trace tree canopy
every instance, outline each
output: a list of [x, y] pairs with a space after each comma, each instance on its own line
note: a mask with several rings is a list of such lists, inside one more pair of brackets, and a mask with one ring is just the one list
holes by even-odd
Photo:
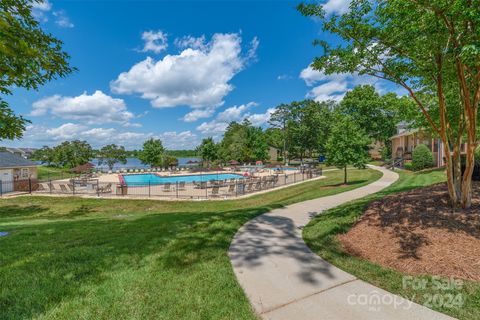
[[142, 163], [150, 165], [154, 167], [162, 167], [164, 164], [164, 154], [165, 150], [160, 139], [154, 139], [152, 138], [144, 142], [142, 150], [139, 152], [138, 157], [142, 162]]
[[127, 154], [123, 146], [118, 146], [115, 144], [110, 144], [105, 146], [100, 149], [97, 155], [100, 165], [105, 164], [112, 170], [115, 164], [118, 163], [127, 164]]
[[[37, 90], [40, 86], [53, 79], [64, 77], [73, 71], [68, 62], [70, 56], [62, 50], [63, 43], [52, 35], [44, 32], [32, 15], [32, 0], [1, 0], [0, 5], [0, 93], [10, 95], [13, 87], [19, 87]], [[28, 122], [24, 117], [15, 114], [0, 96], [0, 139], [13, 139], [22, 137], [25, 127]], [[44, 2], [39, 0], [33, 0], [33, 2]]]
[[330, 134], [326, 144], [326, 149], [327, 163], [338, 167], [344, 169], [344, 183], [347, 183], [347, 166], [352, 165], [357, 168], [364, 168], [369, 159], [369, 145], [371, 141], [363, 128], [362, 128], [349, 116], [337, 115], [335, 118], [335, 124], [332, 126]]
[[[372, 76], [392, 82], [404, 88], [413, 100], [433, 132], [442, 139], [447, 166], [447, 177], [449, 193], [453, 205], [471, 206], [471, 179], [474, 161], [474, 152], [477, 146], [477, 112], [480, 99], [480, 0], [471, 1], [455, 0], [450, 1], [436, 0], [423, 1], [413, 0], [357, 0], [351, 2], [349, 11], [340, 15], [332, 14], [328, 15], [321, 4], [301, 4], [298, 8], [304, 15], [317, 17], [322, 24], [323, 31], [336, 35], [341, 41], [336, 40], [329, 43], [323, 39], [314, 42], [323, 48], [323, 54], [312, 62], [312, 68], [328, 74], [337, 73], [349, 73]], [[462, 175], [460, 169], [460, 146], [464, 140], [467, 145], [466, 172]]]

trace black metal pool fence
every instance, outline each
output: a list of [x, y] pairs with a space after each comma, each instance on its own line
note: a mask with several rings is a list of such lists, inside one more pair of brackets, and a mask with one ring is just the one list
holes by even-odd
[[245, 177], [236, 179], [210, 180], [187, 182], [163, 182], [159, 183], [145, 182], [140, 183], [102, 182], [97, 178], [85, 177], [57, 180], [45, 180], [27, 179], [11, 181], [0, 181], [0, 196], [13, 193], [48, 194], [55, 195], [86, 196], [123, 198], [132, 197], [195, 199], [235, 198], [245, 195], [313, 179], [322, 175], [322, 169], [310, 169], [299, 172], [285, 173], [252, 177]]

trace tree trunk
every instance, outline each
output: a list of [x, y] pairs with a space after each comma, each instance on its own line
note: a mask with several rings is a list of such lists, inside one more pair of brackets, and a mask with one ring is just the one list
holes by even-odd
[[[472, 177], [474, 166], [474, 155], [476, 147], [476, 143], [471, 143], [471, 138], [469, 137], [467, 145], [466, 164], [464, 173], [462, 178], [461, 193], [461, 204], [462, 208], [470, 208], [471, 204], [472, 190]], [[470, 132], [469, 135], [470, 137]]]
[[344, 184], [347, 184], [347, 167], [345, 164], [344, 169]]

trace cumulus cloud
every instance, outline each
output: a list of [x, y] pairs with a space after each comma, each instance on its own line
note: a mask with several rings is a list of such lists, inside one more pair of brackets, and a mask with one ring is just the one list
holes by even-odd
[[74, 25], [69, 18], [64, 10], [61, 10], [53, 12], [53, 16], [55, 17], [55, 22], [59, 27], [64, 28], [72, 28], [75, 26]]
[[48, 20], [47, 12], [49, 12], [50, 11], [52, 7], [51, 3], [47, 0], [46, 0], [42, 2], [33, 2], [31, 3], [32, 7], [32, 13], [33, 17], [39, 21], [43, 22], [47, 22]]
[[142, 37], [143, 42], [144, 40], [144, 46], [142, 50], [142, 52], [146, 52], [150, 51], [153, 52], [157, 54], [167, 49], [168, 45], [167, 38], [167, 34], [159, 30], [160, 31], [147, 31], [143, 32]]
[[307, 67], [300, 72], [300, 78], [304, 80], [307, 86], [312, 87], [306, 96], [317, 101], [321, 101], [332, 100], [337, 101], [341, 100], [347, 91], [357, 85], [368, 84], [378, 86], [380, 85], [378, 80], [372, 77], [366, 76], [360, 76], [357, 74], [338, 74], [326, 75], [322, 72], [315, 70], [310, 66]]
[[57, 95], [44, 98], [33, 103], [32, 107], [31, 116], [43, 116], [49, 114], [56, 117], [64, 119], [81, 121], [87, 124], [118, 123], [125, 125], [133, 125], [129, 122], [135, 117], [133, 113], [129, 112], [123, 99], [117, 99], [107, 95], [98, 90], [91, 95], [84, 93], [75, 97], [69, 97]]
[[213, 107], [211, 108], [199, 109], [195, 109], [190, 112], [186, 114], [182, 117], [182, 120], [186, 122], [194, 122], [202, 118], [208, 118], [212, 116], [215, 112], [215, 108]]
[[131, 67], [129, 71], [121, 73], [116, 80], [111, 82], [112, 91], [119, 94], [140, 94], [142, 98], [150, 100], [152, 107], [163, 108], [181, 106], [189, 106], [194, 109], [209, 109], [202, 112], [194, 112], [184, 117], [185, 121], [193, 121], [204, 116], [212, 114], [210, 109], [223, 105], [225, 96], [234, 89], [230, 82], [233, 77], [244, 68], [247, 62], [253, 57], [259, 40], [254, 40], [249, 51], [246, 55], [242, 56], [241, 38], [239, 34], [214, 34], [209, 42], [205, 43], [204, 37], [197, 38], [187, 37], [175, 40], [177, 46], [187, 47], [177, 55], [167, 55], [158, 61], [149, 57]]
[[56, 127], [49, 127], [41, 125], [31, 125], [27, 126], [24, 136], [20, 141], [5, 141], [8, 146], [40, 147], [44, 145], [56, 145], [64, 141], [69, 141], [77, 139], [81, 140], [85, 140], [95, 148], [99, 148], [105, 145], [113, 143], [124, 146], [126, 149], [140, 148], [145, 140], [152, 138], [157, 138], [161, 139], [165, 147], [171, 149], [193, 149], [199, 144], [199, 140], [198, 136], [190, 131], [186, 131], [178, 132], [172, 131], [156, 134], [152, 133], [138, 132], [120, 130], [116, 128], [107, 128], [97, 127], [91, 128], [87, 126], [73, 123], [66, 123]]
[[254, 102], [250, 102], [250, 103], [238, 106], [230, 107], [219, 113], [217, 115], [214, 119], [208, 122], [204, 122], [197, 127], [197, 130], [201, 132], [202, 134], [211, 136], [218, 137], [224, 132], [230, 122], [235, 121], [239, 122], [248, 119], [255, 126], [261, 126], [267, 123], [275, 109], [273, 108], [268, 109], [265, 113], [251, 113], [250, 110], [253, 107], [258, 106], [258, 104]]
[[194, 37], [190, 35], [189, 36], [185, 36], [178, 38], [174, 39], [174, 44], [179, 48], [183, 49], [187, 48], [204, 50], [205, 48], [205, 42], [206, 40], [205, 35], [203, 35], [199, 37]]
[[323, 8], [327, 14], [338, 14], [340, 15], [348, 12], [351, 1], [352, 0], [328, 0], [323, 6]]

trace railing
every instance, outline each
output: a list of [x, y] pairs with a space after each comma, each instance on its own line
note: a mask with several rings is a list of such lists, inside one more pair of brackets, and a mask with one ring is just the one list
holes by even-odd
[[266, 175], [257, 177], [247, 177], [235, 179], [213, 180], [199, 179], [199, 181], [187, 182], [178, 181], [174, 182], [156, 183], [151, 182], [141, 183], [102, 182], [98, 179], [74, 179], [38, 181], [30, 179], [18, 181], [0, 182], [0, 195], [12, 192], [21, 192], [39, 194], [105, 197], [126, 198], [130, 197], [188, 199], [219, 199], [234, 198], [249, 194], [272, 189], [312, 179], [322, 175], [321, 170], [304, 170], [306, 171], [283, 174]]

